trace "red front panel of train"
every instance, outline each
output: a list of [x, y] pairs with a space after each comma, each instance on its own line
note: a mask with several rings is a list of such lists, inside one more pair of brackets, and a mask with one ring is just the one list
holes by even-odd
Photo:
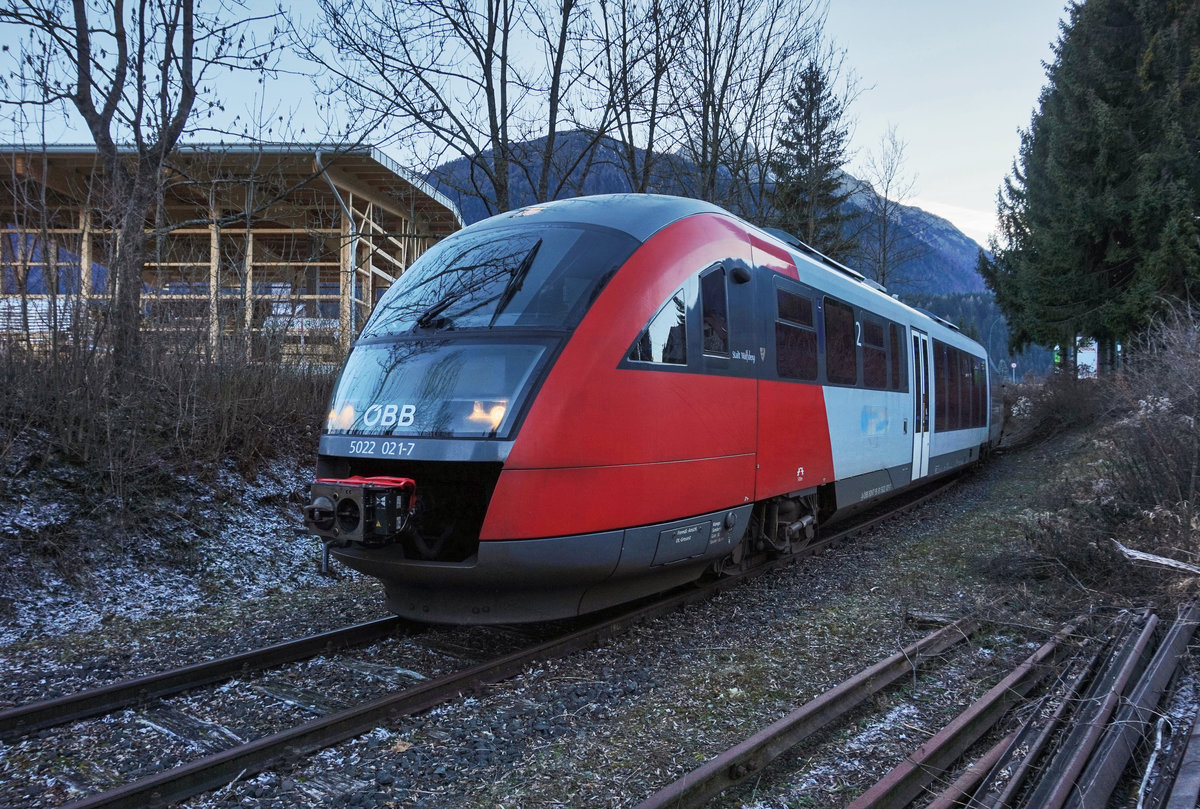
[[755, 462], [754, 454], [665, 463], [561, 469], [510, 470], [503, 471], [481, 533], [481, 539], [530, 538], [597, 532], [666, 521], [750, 502]]
[[560, 356], [527, 414], [491, 500], [480, 539], [551, 536], [615, 529], [669, 520], [743, 504], [753, 498], [757, 411], [755, 379], [640, 368], [617, 368], [656, 309], [690, 276], [714, 262], [731, 257], [749, 259], [749, 248], [739, 227], [725, 217], [704, 215], [687, 218], [661, 231], [640, 248], [608, 284]]

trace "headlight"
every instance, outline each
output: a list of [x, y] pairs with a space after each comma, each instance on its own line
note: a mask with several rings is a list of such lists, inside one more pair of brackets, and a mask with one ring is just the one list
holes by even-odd
[[508, 400], [483, 401], [477, 400], [473, 402], [472, 411], [467, 417], [467, 421], [481, 426], [486, 425], [491, 432], [497, 431], [507, 412]]

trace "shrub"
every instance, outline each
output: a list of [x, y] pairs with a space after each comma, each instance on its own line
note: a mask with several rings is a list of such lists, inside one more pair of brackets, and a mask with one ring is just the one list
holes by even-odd
[[1108, 401], [1096, 379], [1076, 379], [1071, 373], [1054, 374], [1043, 380], [1024, 382], [1015, 388], [1005, 387], [1003, 396], [1005, 431], [1014, 436], [1009, 443], [1022, 443], [1045, 440], [1063, 431], [1091, 426], [1108, 408]]
[[[154, 523], [146, 518], [155, 498], [173, 496], [200, 482], [208, 482], [231, 463], [246, 476], [252, 476], [267, 461], [279, 456], [312, 454], [335, 376], [335, 366], [253, 360], [242, 350], [215, 350], [204, 335], [172, 335], [145, 333], [136, 362], [118, 370], [105, 352], [78, 340], [56, 351], [14, 343], [0, 348], [0, 462], [0, 497], [29, 473], [49, 474], [71, 491], [92, 501], [91, 509], [116, 530], [144, 535]], [[66, 520], [54, 527], [53, 543], [38, 542], [59, 555], [83, 537], [71, 535], [87, 529]]]
[[[1113, 539], [1129, 547], [1194, 564], [1200, 562], [1200, 431], [1196, 430], [1200, 409], [1200, 312], [1179, 308], [1129, 347], [1122, 372], [1095, 384], [1094, 412], [1106, 411], [1111, 418], [1098, 423], [1092, 444], [1098, 459], [1072, 480], [1064, 481], [1054, 512], [1033, 515], [1025, 520], [1027, 535], [1037, 551], [1059, 559], [1079, 579], [1098, 586], [1162, 589], [1181, 580], [1159, 568], [1136, 568], [1117, 554]], [[1068, 409], [1058, 406], [1053, 420]]]
[[1185, 555], [1184, 561], [1195, 562], [1200, 555], [1200, 499], [1200, 431], [1196, 430], [1200, 409], [1200, 320], [1194, 310], [1178, 310], [1134, 346], [1127, 369], [1107, 387], [1114, 402], [1121, 405], [1124, 415], [1106, 433], [1112, 449], [1104, 454], [1103, 478], [1096, 481], [1096, 504], [1108, 524], [1125, 527], [1127, 537], [1142, 550]]

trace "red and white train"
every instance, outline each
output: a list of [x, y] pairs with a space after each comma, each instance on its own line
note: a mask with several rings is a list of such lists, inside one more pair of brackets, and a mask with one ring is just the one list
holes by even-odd
[[876, 285], [781, 233], [764, 231], [706, 202], [662, 196], [616, 195], [562, 200], [499, 215], [450, 236], [425, 254], [385, 293], [345, 363], [322, 437], [306, 522], [341, 562], [381, 580], [394, 613], [430, 622], [485, 623], [554, 619], [586, 613], [718, 572], [762, 551], [785, 552], [812, 536], [813, 527], [901, 490], [977, 461], [989, 442], [988, 368], [984, 349], [951, 326], [889, 297]]

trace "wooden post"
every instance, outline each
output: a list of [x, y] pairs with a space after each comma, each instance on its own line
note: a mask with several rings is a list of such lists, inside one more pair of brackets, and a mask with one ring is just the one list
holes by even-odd
[[244, 296], [243, 300], [246, 360], [252, 359], [253, 343], [253, 308], [254, 304], [253, 283], [254, 237], [253, 232], [248, 225], [246, 233], [244, 268]]
[[352, 223], [344, 211], [341, 217], [339, 261], [340, 300], [339, 315], [339, 342], [344, 352], [348, 352], [353, 338], [351, 331], [351, 311], [355, 269], [354, 242], [352, 235]]
[[46, 290], [48, 342], [53, 351], [57, 351], [59, 341], [58, 280], [58, 244], [56, 240], [47, 239], [43, 246], [43, 278]]
[[215, 352], [218, 348], [220, 332], [219, 311], [220, 277], [220, 253], [219, 230], [217, 224], [218, 212], [215, 208], [211, 211], [212, 221], [209, 226], [210, 240], [209, 311], [209, 340], [211, 349]]
[[21, 327], [24, 337], [26, 348], [30, 348], [32, 344], [29, 310], [29, 275], [31, 267], [34, 241], [31, 237], [31, 232], [27, 230], [19, 230], [20, 238], [18, 248], [15, 252], [14, 273], [20, 296], [21, 316]]
[[416, 257], [413, 253], [415, 247], [414, 242], [414, 235], [416, 231], [415, 192], [410, 198], [410, 206], [407, 222], [403, 224], [404, 242], [404, 270], [406, 271]]
[[80, 297], [83, 304], [82, 308], [87, 309], [87, 304], [90, 300], [92, 293], [92, 261], [90, 216], [87, 209], [83, 208], [80, 212]]
[[[362, 297], [361, 322], [365, 323], [373, 308], [374, 266], [373, 268], [374, 244], [377, 237], [373, 228], [366, 244], [366, 252], [364, 257], [365, 265], [365, 276], [363, 282]], [[364, 219], [373, 223], [375, 208], [373, 204], [368, 206]]]

